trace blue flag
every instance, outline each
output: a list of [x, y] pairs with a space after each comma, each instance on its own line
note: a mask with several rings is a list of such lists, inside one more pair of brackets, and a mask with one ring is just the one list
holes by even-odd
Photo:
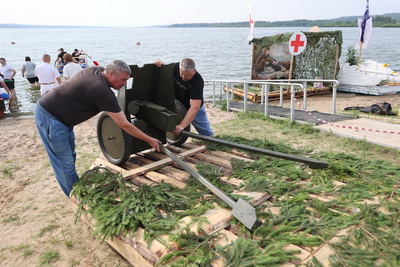
[[365, 32], [367, 21], [369, 18], [370, 20], [369, 9], [369, 0], [367, 0], [365, 13], [364, 14], [363, 19], [361, 23], [361, 35], [360, 40], [363, 44], [364, 42], [364, 38]]
[[371, 36], [372, 30], [372, 19], [369, 14], [369, 0], [367, 0], [365, 13], [364, 14], [363, 18], [359, 18], [358, 20], [358, 24], [360, 29], [360, 37], [355, 47], [357, 49], [361, 48], [362, 49], [366, 49]]

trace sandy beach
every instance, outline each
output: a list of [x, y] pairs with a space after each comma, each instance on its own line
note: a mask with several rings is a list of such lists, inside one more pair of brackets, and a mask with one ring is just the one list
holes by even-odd
[[[0, 185], [0, 237], [2, 241], [0, 247], [0, 266], [38, 266], [45, 252], [52, 251], [59, 251], [61, 257], [57, 262], [57, 266], [128, 266], [130, 265], [110, 247], [93, 236], [93, 231], [79, 219], [75, 225], [74, 220], [75, 212], [69, 199], [65, 197], [58, 185], [39, 137], [32, 117], [9, 117], [0, 119], [3, 139], [0, 156], [1, 162]], [[98, 145], [96, 128], [97, 116], [75, 127], [78, 174], [87, 170], [100, 153], [100, 149]], [[341, 111], [347, 106], [369, 106], [376, 103], [388, 102], [394, 107], [400, 107], [400, 95], [368, 96], [349, 94], [338, 94], [337, 110]], [[331, 95], [308, 97], [308, 110], [317, 110], [321, 112], [331, 112]], [[213, 125], [232, 118], [236, 116], [234, 112], [223, 112], [218, 108], [207, 105], [210, 120]]]

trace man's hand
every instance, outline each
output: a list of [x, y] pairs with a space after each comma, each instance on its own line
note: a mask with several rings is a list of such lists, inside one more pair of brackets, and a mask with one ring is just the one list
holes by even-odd
[[157, 67], [161, 67], [163, 64], [164, 63], [160, 60], [155, 60], [154, 63]]
[[150, 138], [150, 141], [149, 139], [148, 144], [152, 146], [157, 152], [161, 152], [160, 147], [161, 143], [162, 144], [159, 140], [154, 138]]
[[176, 127], [174, 131], [172, 132], [176, 135], [180, 135], [181, 131], [184, 130], [185, 126], [184, 128], [182, 125], [176, 125]]

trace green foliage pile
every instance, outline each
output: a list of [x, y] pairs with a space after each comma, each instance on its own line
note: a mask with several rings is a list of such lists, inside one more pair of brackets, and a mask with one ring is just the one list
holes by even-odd
[[[372, 266], [377, 265], [378, 260], [386, 266], [397, 266], [400, 262], [400, 166], [381, 159], [370, 159], [342, 153], [322, 152], [316, 153], [311, 150], [293, 148], [286, 144], [257, 139], [249, 139], [230, 136], [218, 136], [220, 138], [234, 142], [296, 155], [307, 156], [329, 162], [328, 169], [312, 170], [293, 162], [256, 154], [249, 155], [256, 161], [250, 163], [232, 159], [233, 170], [228, 174], [234, 178], [244, 180], [243, 191], [267, 192], [272, 195], [271, 202], [262, 204], [257, 207], [258, 219], [264, 223], [253, 231], [249, 231], [234, 218], [232, 223], [239, 226], [239, 239], [225, 247], [214, 247], [211, 242], [222, 234], [198, 236], [186, 228], [171, 236], [169, 241], [178, 244], [179, 249], [160, 259], [159, 266], [209, 266], [212, 260], [221, 256], [226, 266], [272, 266], [296, 259], [294, 250], [283, 250], [284, 246], [291, 244], [303, 247], [313, 247], [328, 243], [334, 254], [330, 256], [331, 266]], [[139, 227], [144, 227], [148, 242], [175, 229], [180, 219], [186, 216], [190, 216], [201, 224], [204, 219], [201, 215], [212, 207], [211, 202], [217, 202], [222, 206], [226, 205], [216, 197], [203, 199], [204, 187], [194, 179], [190, 179], [185, 189], [177, 189], [167, 184], [162, 183], [152, 186], [134, 187], [119, 176], [103, 169], [93, 169], [81, 177], [73, 192], [80, 202], [80, 206], [87, 205], [89, 213], [96, 219], [96, 230], [104, 239], [132, 233]], [[218, 181], [223, 174], [216, 166], [203, 163], [197, 166], [200, 173], [233, 198], [237, 199], [231, 187]], [[328, 242], [342, 229], [347, 229], [347, 236], [336, 243]], [[210, 150], [218, 150], [231, 151], [226, 147], [205, 143]], [[309, 266], [320, 266], [318, 260], [314, 258]], [[270, 205], [279, 209], [279, 213], [269, 211]], [[331, 201], [321, 201], [314, 196], [321, 196]], [[367, 205], [366, 200], [375, 200], [379, 200]], [[338, 186], [336, 182], [344, 183]]]

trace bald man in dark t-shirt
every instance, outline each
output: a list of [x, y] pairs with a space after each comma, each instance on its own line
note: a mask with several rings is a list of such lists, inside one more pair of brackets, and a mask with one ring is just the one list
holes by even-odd
[[78, 124], [89, 119], [102, 111], [107, 112], [110, 117], [114, 120], [116, 124], [129, 134], [148, 143], [152, 147], [158, 151], [160, 151], [159, 145], [160, 141], [147, 135], [140, 130], [127, 120], [125, 115], [121, 110], [114, 93], [110, 87], [118, 90], [125, 85], [130, 75], [130, 69], [128, 65], [120, 60], [114, 60], [105, 69], [101, 67], [93, 67], [85, 69], [75, 75], [66, 83], [64, 83], [43, 95], [37, 104], [35, 110], [35, 119], [37, 127], [55, 173], [56, 178], [65, 194], [69, 197], [71, 191], [75, 182], [79, 180], [75, 168], [75, 161], [76, 157], [73, 127]]

